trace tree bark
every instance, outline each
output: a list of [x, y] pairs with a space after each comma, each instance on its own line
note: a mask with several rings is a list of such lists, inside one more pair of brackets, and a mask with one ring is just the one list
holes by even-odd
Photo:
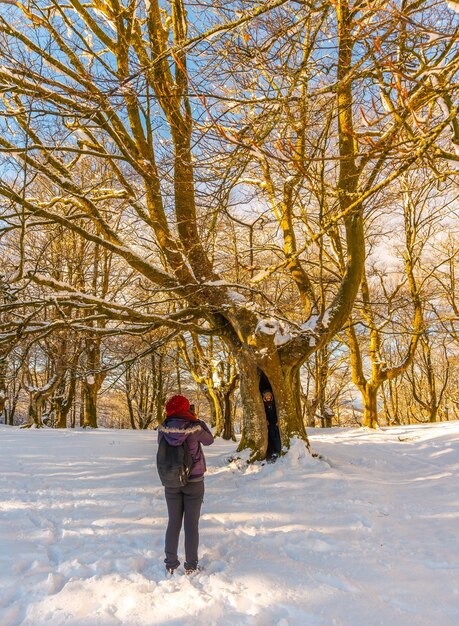
[[234, 412], [233, 408], [234, 402], [234, 394], [239, 381], [239, 374], [233, 371], [232, 376], [228, 384], [223, 388], [223, 417], [224, 427], [222, 435], [222, 438], [226, 440], [231, 440], [235, 441], [236, 439], [234, 428]]
[[241, 451], [248, 447], [251, 452], [251, 461], [265, 459], [268, 442], [268, 434], [267, 430], [265, 409], [259, 389], [260, 375], [257, 365], [254, 360], [247, 355], [241, 353], [236, 359], [241, 378], [240, 389], [243, 410], [242, 417], [242, 435], [238, 450]]
[[65, 397], [66, 385], [65, 381], [59, 386], [57, 395], [59, 396], [54, 400], [54, 404], [56, 412], [56, 428], [67, 428], [67, 418], [73, 405], [76, 387], [76, 376], [74, 370], [69, 373], [68, 389]]
[[364, 405], [363, 422], [363, 426], [373, 429], [378, 427], [378, 387], [367, 385], [365, 390], [362, 392], [362, 396]]
[[101, 367], [100, 348], [100, 338], [96, 337], [90, 337], [86, 340], [87, 368], [86, 380], [83, 381], [84, 397], [84, 408], [83, 427], [98, 428], [97, 417], [97, 405], [98, 393], [107, 374], [100, 372]]
[[7, 414], [6, 407], [7, 397], [7, 393], [6, 376], [8, 363], [6, 358], [0, 358], [0, 416], [4, 416], [4, 423], [7, 424]]
[[205, 394], [208, 400], [210, 408], [212, 423], [215, 428], [214, 432], [216, 436], [221, 436], [224, 428], [224, 421], [223, 412], [222, 399], [220, 395], [217, 390], [213, 388], [211, 378], [210, 381], [206, 381], [206, 390]]
[[132, 391], [131, 378], [131, 373], [128, 367], [125, 372], [125, 393], [128, 409], [131, 427], [133, 430], [137, 429], [134, 412], [133, 404], [131, 395]]
[[88, 428], [98, 428], [97, 415], [97, 403], [98, 387], [95, 383], [91, 384], [85, 381], [84, 386], [84, 410], [83, 427]]
[[271, 387], [276, 406], [279, 431], [283, 448], [289, 449], [291, 437], [299, 437], [309, 446], [301, 410], [299, 366], [288, 366], [281, 363], [278, 353], [272, 353], [270, 357], [264, 358], [260, 364], [248, 350], [236, 357], [240, 375], [240, 389], [243, 407], [243, 424], [242, 437], [239, 449], [247, 447], [252, 450], [252, 460], [265, 459], [268, 441], [268, 433], [265, 409], [260, 391], [260, 380], [263, 372]]
[[43, 428], [44, 426], [42, 418], [44, 399], [40, 392], [29, 392], [28, 422], [23, 428], [29, 428], [34, 427], [39, 428]]
[[225, 393], [224, 398], [224, 426], [222, 434], [222, 438], [226, 440], [231, 440], [236, 441], [236, 438], [234, 430], [233, 411], [233, 400], [234, 390], [229, 392]]

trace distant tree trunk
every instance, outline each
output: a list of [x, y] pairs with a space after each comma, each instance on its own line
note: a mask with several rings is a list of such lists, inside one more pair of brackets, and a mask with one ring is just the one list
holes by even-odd
[[[50, 398], [62, 379], [62, 364], [59, 359], [55, 365], [55, 372], [49, 379], [47, 383], [40, 388], [32, 385], [32, 379], [28, 364], [25, 365], [25, 369], [23, 377], [23, 383], [24, 389], [28, 392], [29, 396], [28, 421], [22, 428], [29, 428], [34, 426], [39, 429], [44, 426], [42, 419], [44, 406], [48, 398]], [[27, 377], [28, 382], [24, 381]]]
[[177, 388], [177, 392], [178, 394], [182, 394], [181, 374], [180, 367], [180, 350], [178, 346], [177, 348], [176, 363], [176, 372]]
[[326, 393], [327, 383], [329, 372], [328, 351], [326, 346], [315, 353], [315, 385], [316, 410], [319, 416], [322, 428], [328, 428], [332, 426], [331, 419], [327, 402]]
[[133, 392], [132, 387], [132, 375], [130, 367], [127, 367], [125, 371], [125, 393], [128, 409], [131, 428], [135, 430], [137, 428], [134, 411], [132, 397]]
[[[315, 427], [315, 420], [318, 401], [316, 393], [316, 385], [315, 374], [313, 371], [312, 364], [308, 363], [307, 371], [308, 375], [306, 392], [302, 388], [300, 390], [303, 406], [303, 421], [306, 425], [306, 426], [311, 428]], [[314, 389], [312, 398], [310, 397], [312, 393], [311, 388], [311, 381], [313, 381]], [[314, 369], [315, 367], [315, 359], [314, 361]]]
[[378, 427], [378, 388], [370, 385], [366, 385], [365, 391], [362, 391], [362, 396], [364, 405], [363, 422], [363, 426], [374, 429]]
[[399, 383], [398, 381], [388, 380], [382, 390], [384, 409], [386, 420], [386, 424], [389, 426], [394, 424], [396, 425], [400, 425], [399, 408], [399, 395], [397, 387]]
[[84, 382], [84, 412], [83, 427], [96, 428], [98, 427], [97, 418], [97, 407], [98, 387], [96, 383], [92, 383]]
[[73, 399], [71, 415], [71, 428], [75, 428], [76, 426], [76, 407], [77, 409], [76, 400], [76, 393]]
[[79, 425], [81, 428], [84, 427], [85, 404], [85, 389], [83, 381], [81, 382], [80, 391], [80, 397], [79, 418]]
[[97, 409], [98, 393], [104, 381], [106, 374], [101, 371], [100, 339], [97, 336], [86, 339], [87, 367], [86, 379], [82, 382], [84, 393], [84, 410], [83, 427], [96, 428], [98, 427]]
[[432, 358], [430, 343], [426, 341], [423, 346], [425, 352], [426, 366], [426, 371], [429, 393], [429, 423], [435, 423], [437, 420], [439, 405], [437, 394], [437, 382], [432, 362]]
[[234, 394], [239, 381], [239, 375], [233, 370], [233, 375], [223, 392], [223, 421], [224, 425], [222, 434], [222, 438], [226, 440], [231, 440], [235, 441], [236, 439], [234, 428], [233, 410], [234, 400]]
[[132, 429], [136, 431], [137, 427], [135, 420], [135, 416], [134, 413], [132, 400], [129, 394], [126, 391], [126, 399], [128, 408], [130, 423]]
[[438, 414], [438, 406], [435, 404], [434, 403], [431, 407], [430, 413], [429, 416], [429, 421], [430, 423], [434, 423], [437, 422]]
[[421, 338], [421, 343], [424, 357], [425, 371], [427, 379], [429, 396], [428, 406], [429, 422], [434, 424], [437, 420], [440, 406], [448, 383], [449, 375], [449, 361], [446, 348], [444, 347], [446, 365], [443, 385], [439, 392], [438, 389], [438, 375], [435, 369], [432, 359], [432, 349], [430, 339], [428, 334], [426, 331]]
[[317, 405], [317, 401], [315, 397], [311, 400], [306, 400], [305, 410], [306, 412], [305, 418], [307, 427], [311, 428], [315, 428], [315, 424]]
[[67, 428], [67, 418], [73, 405], [74, 401], [76, 386], [76, 375], [74, 370], [71, 370], [68, 375], [68, 381], [64, 381], [59, 385], [56, 396], [54, 399], [54, 406], [56, 413], [56, 428]]
[[4, 423], [7, 424], [7, 412], [6, 408], [7, 396], [7, 389], [6, 378], [8, 366], [8, 362], [6, 358], [2, 357], [0, 359], [0, 416], [4, 416]]
[[13, 398], [11, 405], [7, 411], [6, 416], [7, 414], [7, 421], [8, 425], [13, 426], [14, 424], [14, 420], [18, 401], [19, 397], [19, 390], [16, 395]]
[[[164, 378], [163, 364], [164, 362], [164, 353], [160, 352], [158, 355], [154, 354], [152, 356], [152, 364], [154, 375], [154, 387], [155, 393], [154, 398], [152, 401], [152, 421], [154, 416], [155, 420], [158, 425], [162, 422], [164, 414], [165, 399]], [[157, 358], [159, 362], [157, 364]], [[145, 428], [149, 425], [148, 423]]]
[[12, 426], [14, 425], [14, 419], [19, 397], [22, 387], [21, 380], [17, 373], [12, 373], [10, 380], [8, 380], [8, 362], [6, 357], [0, 358], [0, 420], [3, 415], [4, 424]]
[[55, 413], [56, 417], [56, 425], [55, 423], [56, 428], [63, 429], [67, 428], [67, 420], [66, 418], [67, 416], [63, 409], [61, 405], [57, 403], [55, 403], [53, 408], [54, 408]]
[[26, 425], [28, 427], [36, 426], [34, 427], [39, 428], [45, 427], [42, 420], [43, 404], [44, 400], [39, 392], [29, 392], [28, 421]]
[[204, 383], [205, 387], [204, 394], [209, 403], [209, 407], [211, 418], [211, 424], [214, 428], [215, 436], [221, 436], [223, 429], [223, 413], [222, 400], [217, 390], [215, 390], [210, 381], [209, 385]]
[[224, 430], [223, 428], [222, 438], [226, 440], [231, 440], [235, 441], [236, 439], [234, 428], [233, 415], [233, 399], [228, 392], [224, 397]]

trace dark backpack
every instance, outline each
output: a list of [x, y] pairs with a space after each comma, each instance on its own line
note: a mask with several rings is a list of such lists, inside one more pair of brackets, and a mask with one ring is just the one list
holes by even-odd
[[193, 459], [186, 440], [181, 445], [175, 446], [170, 445], [163, 436], [158, 446], [157, 457], [157, 469], [162, 484], [166, 487], [181, 487], [187, 484], [189, 475], [193, 464]]

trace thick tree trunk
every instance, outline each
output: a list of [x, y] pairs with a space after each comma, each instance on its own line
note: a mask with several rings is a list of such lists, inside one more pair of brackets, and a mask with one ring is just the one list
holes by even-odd
[[129, 394], [130, 393], [126, 391], [126, 399], [128, 408], [131, 427], [133, 430], [137, 429], [137, 427], [135, 422], [135, 418], [132, 400]]
[[369, 386], [362, 392], [362, 396], [364, 405], [363, 422], [363, 426], [370, 428], [377, 428], [378, 424], [378, 387]]
[[317, 406], [318, 406], [318, 401], [316, 397], [311, 400], [305, 399], [304, 402], [303, 415], [303, 419], [306, 423], [307, 427], [311, 428], [315, 428], [315, 422]]
[[329, 373], [328, 351], [326, 347], [317, 351], [315, 358], [316, 363], [315, 372], [315, 393], [317, 404], [316, 412], [318, 412], [322, 429], [332, 427], [332, 421], [327, 404], [326, 395], [327, 384]]
[[86, 379], [83, 383], [84, 397], [84, 406], [83, 427], [97, 428], [97, 404], [98, 394], [107, 373], [100, 372], [101, 367], [100, 337], [86, 339], [87, 369]]
[[91, 384], [87, 382], [84, 385], [84, 411], [83, 426], [86, 428], [98, 428], [97, 419], [97, 404], [98, 386], [95, 382]]
[[[276, 406], [279, 429], [283, 448], [288, 450], [292, 436], [300, 438], [308, 445], [308, 441], [302, 415], [300, 393], [299, 367], [290, 367], [282, 366], [279, 358], [275, 355], [263, 362], [263, 372], [271, 386]], [[242, 356], [236, 357], [240, 374], [240, 389], [243, 407], [243, 424], [242, 437], [239, 450], [249, 447], [252, 451], [252, 460], [260, 460], [266, 457], [268, 435], [266, 415], [260, 389], [260, 381], [261, 371], [253, 357], [246, 353]]]
[[432, 361], [432, 354], [431, 345], [427, 333], [424, 333], [422, 344], [424, 349], [427, 379], [429, 392], [429, 423], [435, 423], [437, 419], [439, 404], [437, 394], [437, 384], [436, 373]]
[[265, 410], [261, 395], [259, 389], [260, 375], [258, 367], [254, 360], [246, 356], [238, 355], [237, 360], [238, 367], [240, 374], [240, 390], [243, 410], [242, 417], [242, 435], [238, 450], [241, 451], [248, 447], [251, 451], [251, 461], [262, 460], [265, 458], [268, 444], [268, 435]]
[[17, 399], [18, 398], [14, 399], [13, 403], [9, 410], [6, 411], [5, 417], [5, 421], [8, 425], [13, 426], [14, 424], [14, 420], [17, 402]]
[[222, 434], [222, 438], [226, 440], [236, 440], [234, 429], [233, 412], [233, 404], [234, 388], [228, 392], [224, 394], [224, 414], [223, 418], [224, 426]]
[[210, 423], [211, 427], [215, 427], [217, 420], [216, 410], [214, 402], [212, 398], [209, 393], [207, 386], [204, 390], [204, 394], [208, 403], [209, 407], [210, 415]]
[[73, 405], [76, 387], [76, 376], [74, 372], [70, 372], [69, 376], [68, 389], [66, 387], [65, 380], [58, 391], [58, 397], [55, 401], [56, 419], [56, 428], [67, 428], [67, 418]]
[[128, 408], [129, 415], [131, 427], [133, 430], [137, 429], [132, 399], [131, 395], [132, 391], [131, 377], [131, 373], [128, 367], [125, 372], [125, 395]]
[[6, 401], [6, 397], [4, 394], [3, 396], [4, 392], [1, 388], [0, 391], [0, 418], [3, 418], [3, 422], [7, 425], [7, 421]]
[[[156, 421], [157, 425], [161, 423], [164, 415], [165, 397], [163, 371], [164, 354], [161, 353], [157, 356], [154, 352], [151, 359], [153, 378], [153, 382], [155, 390], [154, 394], [154, 398], [151, 405], [152, 419], [145, 424], [144, 428], [148, 428], [151, 422]], [[156, 362], [156, 358], [158, 358], [158, 363]]]
[[299, 368], [283, 367], [275, 367], [272, 372], [265, 372], [270, 380], [273, 391], [277, 409], [279, 430], [281, 435], [282, 445], [288, 448], [292, 437], [297, 437], [302, 439], [307, 442], [307, 437], [302, 415], [300, 395], [300, 389]]
[[7, 412], [6, 408], [7, 396], [6, 373], [7, 373], [7, 360], [1, 357], [0, 362], [0, 416], [4, 416], [4, 423], [7, 424]]
[[56, 403], [55, 407], [56, 417], [56, 428], [66, 429], [67, 425], [67, 413], [59, 403]]
[[71, 414], [70, 425], [71, 428], [75, 428], [76, 426], [76, 405], [75, 398], [72, 404]]
[[430, 407], [429, 420], [430, 423], [435, 423], [437, 422], [438, 412], [438, 407], [439, 409], [435, 398], [435, 402], [432, 402]]
[[42, 397], [38, 394], [31, 393], [29, 397], [28, 423], [24, 426], [29, 428], [34, 426], [37, 428], [42, 428], [43, 426], [42, 418], [43, 406], [43, 401]]
[[221, 436], [224, 428], [223, 409], [221, 399], [219, 394], [211, 385], [207, 385], [206, 392], [206, 396], [208, 400], [211, 414], [212, 424], [215, 428], [214, 432], [216, 436]]
[[85, 403], [85, 386], [84, 382], [81, 383], [80, 392], [80, 397], [79, 418], [79, 426], [82, 427], [84, 426]]

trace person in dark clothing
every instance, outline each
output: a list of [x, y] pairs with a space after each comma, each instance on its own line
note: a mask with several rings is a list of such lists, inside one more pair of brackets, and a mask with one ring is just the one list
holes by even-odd
[[158, 429], [158, 444], [164, 436], [167, 442], [173, 446], [181, 445], [186, 439], [193, 461], [187, 484], [182, 487], [173, 488], [165, 487], [165, 495], [169, 517], [165, 540], [165, 562], [168, 573], [172, 575], [180, 564], [177, 553], [181, 527], [184, 520], [185, 544], [185, 572], [189, 574], [199, 570], [198, 561], [199, 529], [198, 531], [200, 512], [204, 494], [204, 474], [206, 470], [205, 458], [200, 444], [207, 446], [213, 443], [214, 437], [206, 424], [190, 411], [190, 404], [187, 398], [181, 395], [175, 395], [166, 404], [166, 418]]
[[268, 461], [274, 461], [279, 456], [282, 447], [279, 429], [277, 423], [277, 412], [273, 395], [270, 390], [265, 390], [262, 394], [267, 421], [268, 433], [268, 445], [266, 457]]

